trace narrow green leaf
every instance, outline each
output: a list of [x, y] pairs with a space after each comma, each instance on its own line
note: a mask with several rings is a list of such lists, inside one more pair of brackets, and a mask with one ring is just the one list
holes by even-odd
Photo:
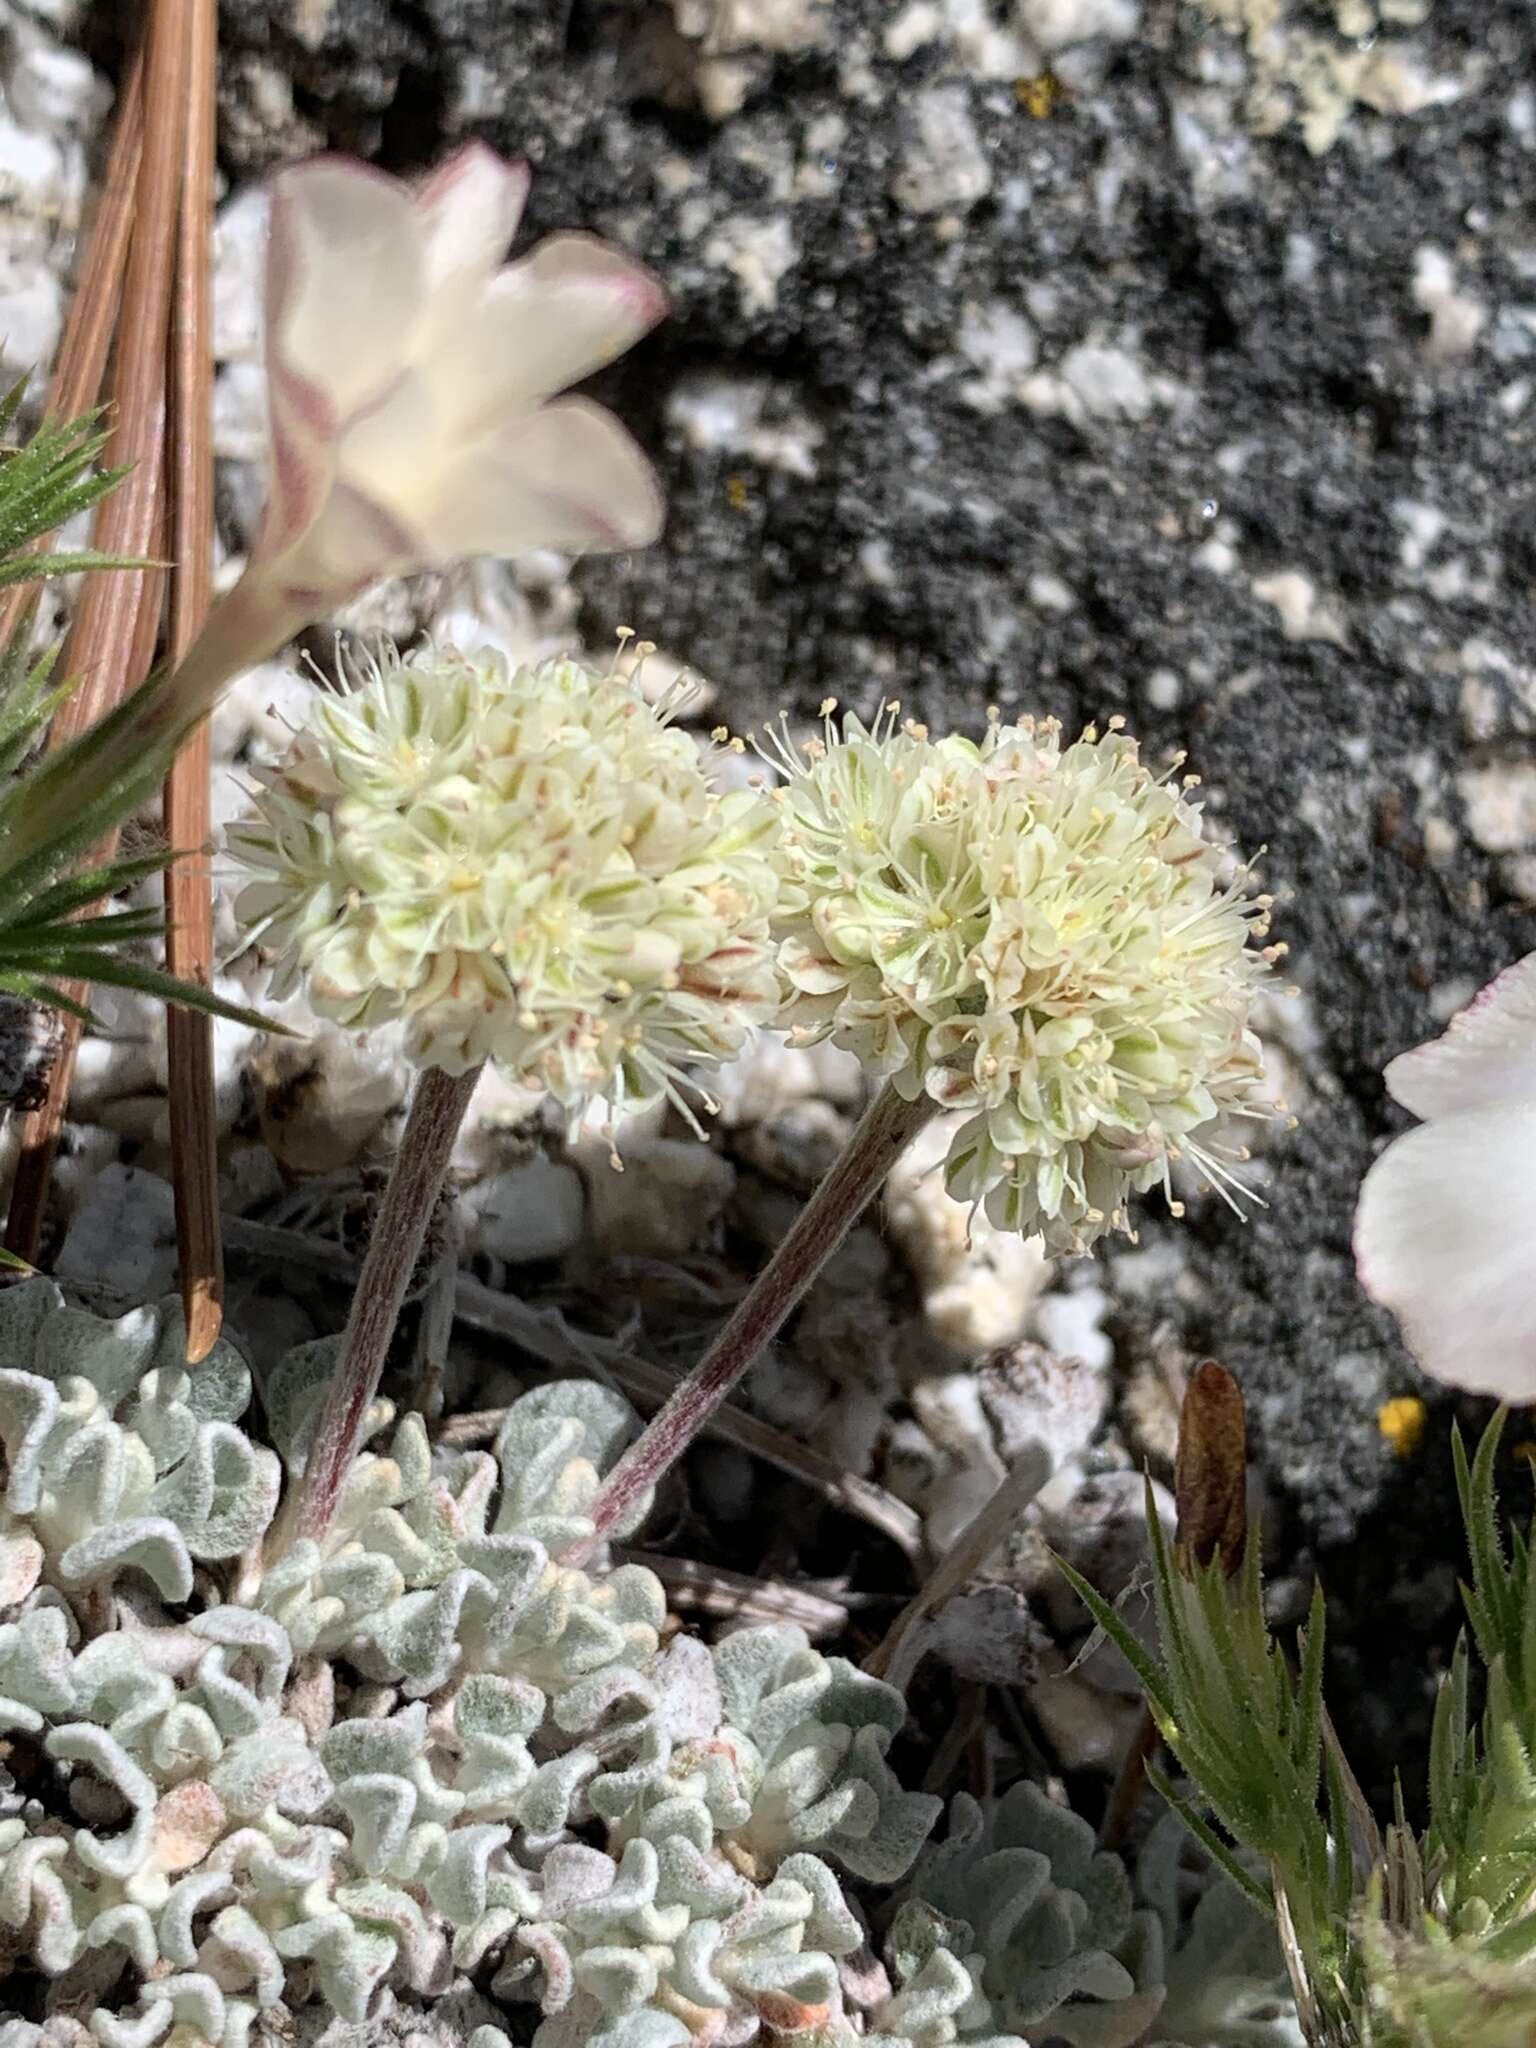
[[1233, 1852], [1190, 1803], [1174, 1789], [1173, 1785], [1155, 1765], [1149, 1764], [1147, 1768], [1148, 1781], [1153, 1789], [1177, 1815], [1230, 1881], [1267, 1919], [1275, 1918], [1274, 1898], [1237, 1860]]
[[35, 1007], [55, 1008], [79, 1020], [86, 1025], [95, 1027], [98, 1021], [90, 1010], [62, 991], [33, 974], [13, 973], [0, 967], [0, 989], [17, 997]]
[[177, 979], [157, 969], [107, 953], [98, 956], [87, 951], [71, 955], [60, 951], [50, 967], [70, 980], [92, 981], [100, 985], [121, 987], [278, 1036], [293, 1037], [301, 1034], [253, 1009], [232, 1002], [199, 985]]
[[22, 583], [48, 580], [66, 575], [96, 570], [116, 570], [139, 569], [164, 565], [141, 558], [110, 556], [91, 550], [78, 550], [65, 553], [56, 552], [25, 554], [10, 560], [0, 561], [0, 588]]
[[1314, 1788], [1318, 1785], [1323, 1744], [1323, 1701], [1322, 1696], [1326, 1623], [1326, 1607], [1320, 1583], [1314, 1582], [1312, 1599], [1302, 1645], [1302, 1660], [1297, 1686], [1297, 1717], [1293, 1740], [1300, 1783]]
[[1057, 1553], [1051, 1551], [1053, 1561], [1090, 1612], [1095, 1623], [1123, 1654], [1134, 1671], [1154, 1712], [1167, 1720], [1172, 1720], [1172, 1707], [1163, 1674], [1139, 1638], [1119, 1614], [1073, 1566]]
[[110, 862], [82, 872], [74, 873], [43, 889], [29, 901], [18, 904], [10, 917], [0, 899], [0, 936], [13, 925], [36, 925], [64, 918], [76, 909], [100, 900], [108, 900], [160, 872], [171, 863], [173, 856], [167, 851], [157, 851], [149, 855]]

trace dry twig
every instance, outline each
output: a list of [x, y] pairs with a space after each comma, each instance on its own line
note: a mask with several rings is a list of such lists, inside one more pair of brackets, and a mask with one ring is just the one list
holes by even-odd
[[850, 1603], [830, 1598], [781, 1581], [770, 1581], [671, 1555], [618, 1546], [612, 1552], [615, 1564], [640, 1564], [652, 1572], [667, 1590], [672, 1604], [678, 1608], [753, 1624], [796, 1624], [812, 1639], [839, 1637], [848, 1627]]
[[[168, 470], [173, 558], [169, 598], [169, 656], [178, 661], [198, 637], [211, 600], [213, 526], [211, 274], [217, 42], [217, 0], [186, 0], [187, 88], [176, 273], [169, 367], [171, 430]], [[223, 1277], [217, 1174], [212, 1017], [174, 1004], [167, 1011], [169, 1112], [181, 1292], [189, 1364], [202, 1361], [214, 1346], [222, 1321]], [[167, 968], [179, 978], [209, 987], [213, 974], [213, 899], [208, 858], [212, 833], [208, 725], [196, 729], [170, 771], [163, 796], [168, 845], [185, 853], [165, 873]]]

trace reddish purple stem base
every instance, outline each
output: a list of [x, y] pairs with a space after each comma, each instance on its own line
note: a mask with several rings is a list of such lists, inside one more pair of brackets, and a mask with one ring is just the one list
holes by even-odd
[[422, 1069], [352, 1302], [341, 1363], [329, 1391], [304, 1475], [293, 1534], [298, 1539], [322, 1540], [334, 1516], [346, 1476], [359, 1450], [366, 1413], [377, 1391], [399, 1314], [448, 1170], [454, 1143], [481, 1070], [478, 1066], [461, 1076], [451, 1076], [437, 1068]]
[[595, 1525], [593, 1536], [567, 1549], [561, 1562], [582, 1565], [646, 1491], [654, 1487], [701, 1431], [712, 1414], [769, 1343], [881, 1185], [902, 1151], [934, 1113], [936, 1105], [926, 1097], [907, 1102], [888, 1083], [870, 1106], [847, 1145], [697, 1368], [685, 1379], [604, 1481], [591, 1511]]

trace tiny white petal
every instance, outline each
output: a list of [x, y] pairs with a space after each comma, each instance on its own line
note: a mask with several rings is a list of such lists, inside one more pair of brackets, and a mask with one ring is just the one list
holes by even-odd
[[1355, 1246], [1359, 1275], [1367, 1292], [1398, 1316], [1408, 1345], [1428, 1373], [1446, 1384], [1519, 1403], [1536, 1400], [1536, 1100], [1455, 1115], [1412, 1131], [1392, 1143], [1365, 1176], [1356, 1217]]
[[269, 359], [324, 394], [334, 421], [339, 421], [391, 384], [399, 371], [403, 342], [419, 320], [427, 281], [421, 217], [409, 191], [396, 181], [348, 159], [319, 157], [280, 173], [273, 183], [269, 253], [267, 310]]
[[436, 477], [436, 498], [426, 523], [443, 556], [478, 554], [511, 555], [539, 545], [573, 553], [591, 549], [617, 550], [648, 545], [661, 529], [665, 509], [653, 471], [633, 440], [610, 413], [586, 400], [569, 400], [540, 408], [493, 442], [473, 443], [457, 465]]
[[503, 263], [525, 206], [531, 176], [527, 163], [506, 161], [480, 142], [471, 142], [446, 159], [420, 187], [415, 202], [421, 214], [426, 251], [426, 289], [432, 309], [482, 285]]
[[1385, 1070], [1385, 1084], [1396, 1101], [1426, 1120], [1465, 1111], [1497, 1108], [1515, 1099], [1536, 1102], [1536, 953], [1531, 953], [1496, 977], [1452, 1020], [1443, 1036], [1394, 1059]]
[[592, 236], [571, 233], [549, 237], [527, 257], [505, 269], [488, 284], [471, 319], [429, 364], [444, 418], [454, 433], [469, 432], [514, 410], [523, 410], [577, 383], [628, 350], [665, 315], [668, 297], [657, 279], [641, 265]]

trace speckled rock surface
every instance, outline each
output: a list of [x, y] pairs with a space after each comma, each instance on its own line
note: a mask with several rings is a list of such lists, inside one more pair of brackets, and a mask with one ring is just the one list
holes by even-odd
[[[1348, 1240], [1358, 1179], [1397, 1119], [1379, 1085], [1384, 1060], [1427, 1035], [1493, 970], [1536, 943], [1536, 87], [1536, 14], [1521, 0], [1397, 0], [1286, 0], [1278, 30], [1250, 45], [1239, 0], [234, 0], [224, 7], [223, 151], [236, 180], [320, 143], [361, 149], [408, 170], [468, 133], [535, 161], [529, 229], [594, 226], [648, 259], [674, 292], [673, 320], [606, 380], [606, 393], [661, 461], [673, 509], [656, 551], [579, 568], [580, 624], [594, 644], [631, 623], [704, 670], [735, 726], [834, 695], [862, 710], [893, 691], [930, 724], [980, 723], [987, 703], [1079, 720], [1121, 711], [1158, 756], [1187, 746], [1220, 827], [1262, 860], [1301, 995], [1270, 1018], [1277, 1065], [1300, 1127], [1265, 1144], [1262, 1209], [1245, 1224], [1207, 1198], [1178, 1227], [1148, 1211], [1141, 1244], [1104, 1261], [1118, 1366], [1155, 1441], [1159, 1377], [1210, 1351], [1243, 1376], [1265, 1466], [1288, 1516], [1287, 1555], [1323, 1555], [1350, 1659], [1373, 1671], [1384, 1741], [1414, 1702], [1391, 1682], [1398, 1643], [1453, 1626], [1445, 1430], [1400, 1462], [1375, 1425], [1378, 1404], [1419, 1384], [1390, 1326], [1356, 1288]], [[98, 9], [88, 35], [110, 68], [112, 22]]]

